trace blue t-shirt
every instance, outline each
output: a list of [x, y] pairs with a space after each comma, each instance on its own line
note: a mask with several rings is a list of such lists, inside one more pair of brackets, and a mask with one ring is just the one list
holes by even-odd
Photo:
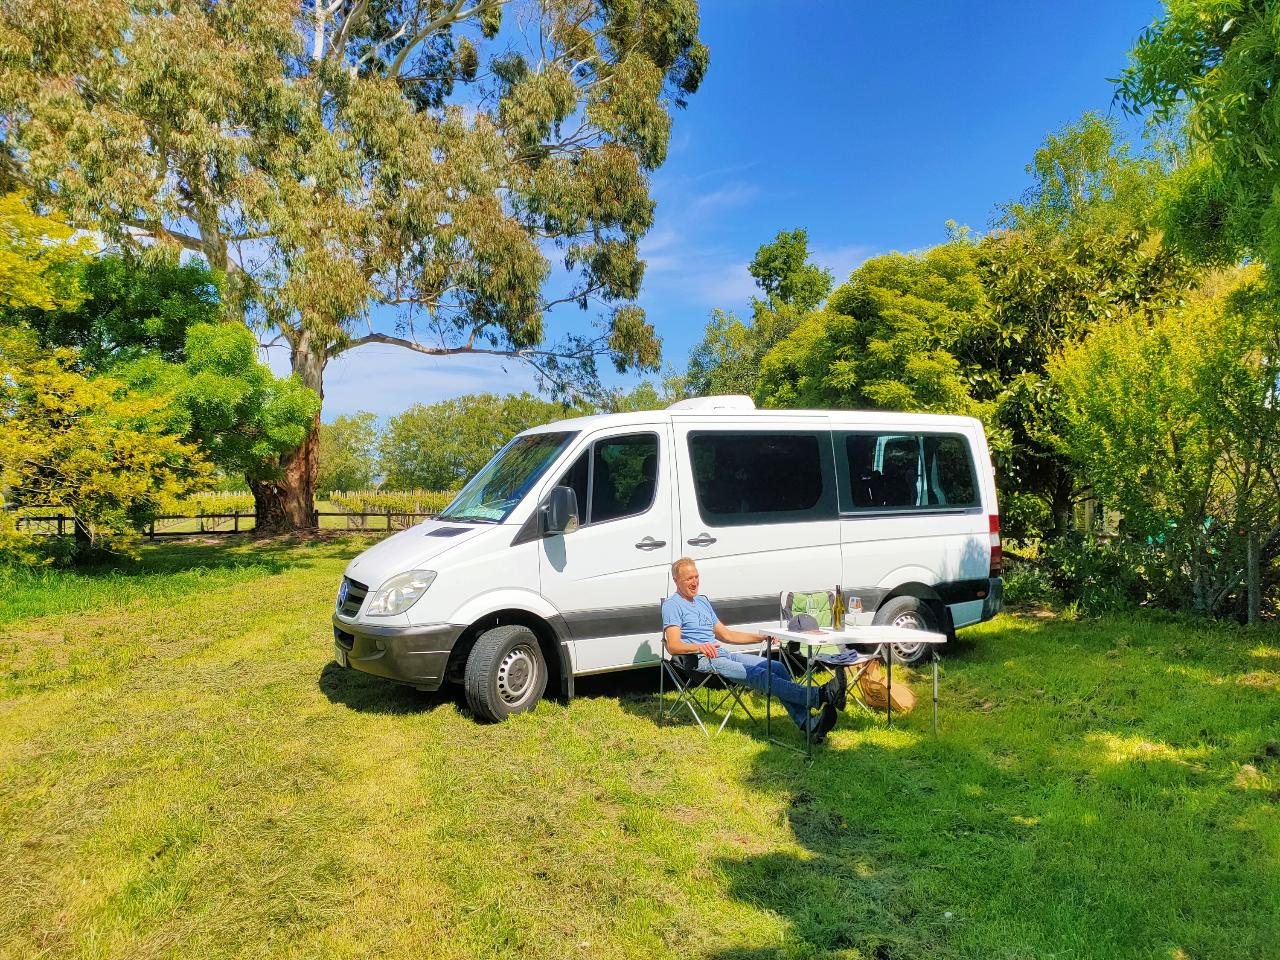
[[664, 630], [671, 626], [678, 626], [681, 631], [681, 641], [691, 644], [715, 643], [714, 626], [719, 620], [710, 602], [704, 595], [697, 595], [691, 602], [677, 593], [664, 600], [661, 608]]

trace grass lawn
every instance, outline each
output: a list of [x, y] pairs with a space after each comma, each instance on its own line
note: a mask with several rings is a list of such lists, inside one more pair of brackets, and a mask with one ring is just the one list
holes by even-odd
[[854, 958], [1272, 958], [1280, 956], [1280, 630], [1212, 627], [1150, 616], [1083, 622], [1011, 615], [967, 632], [945, 662], [941, 739], [931, 737], [926, 703], [900, 727], [849, 714], [811, 765], [740, 725], [709, 741], [694, 726], [656, 727], [656, 672], [592, 679], [570, 705], [552, 702], [498, 727], [475, 724], [453, 693], [427, 696], [332, 665], [329, 616], [341, 569], [366, 540], [307, 544], [159, 544], [126, 570], [38, 576], [0, 574], [0, 958], [40, 957], [484, 957]]

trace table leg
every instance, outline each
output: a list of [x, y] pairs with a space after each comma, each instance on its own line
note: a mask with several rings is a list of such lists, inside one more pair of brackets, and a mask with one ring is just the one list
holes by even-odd
[[932, 650], [933, 668], [933, 731], [936, 739], [938, 735], [938, 664], [939, 658], [936, 650]]
[[[809, 644], [806, 648], [806, 665], [804, 679], [804, 686], [809, 688], [812, 684], [813, 646]], [[806, 755], [808, 760], [812, 761], [812, 714], [806, 725]]]
[[770, 661], [770, 645], [766, 645], [765, 651], [767, 672], [766, 673], [766, 737], [771, 739], [771, 693], [772, 665]]
[[892, 720], [892, 677], [893, 655], [893, 643], [885, 644], [887, 665], [887, 687], [886, 706], [887, 726], [891, 728]]

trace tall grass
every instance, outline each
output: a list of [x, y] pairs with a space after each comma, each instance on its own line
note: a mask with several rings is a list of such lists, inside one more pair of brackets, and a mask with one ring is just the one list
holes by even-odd
[[[932, 738], [926, 709], [887, 729], [882, 720], [848, 713], [810, 765], [742, 720], [711, 740], [691, 725], [657, 726], [654, 673], [583, 679], [572, 703], [547, 702], [504, 725], [477, 725], [454, 693], [419, 694], [331, 664], [331, 598], [345, 562], [364, 542], [334, 541], [273, 549], [152, 547], [137, 567], [104, 574], [18, 583], [23, 605], [0, 633], [0, 957], [516, 957], [911, 960], [915, 958], [1272, 958], [1280, 937], [1280, 630], [1242, 630], [1171, 618], [1115, 616], [1097, 621], [1007, 617], [964, 633], [944, 664], [941, 737]], [[72, 611], [56, 612], [56, 595], [81, 594]]]

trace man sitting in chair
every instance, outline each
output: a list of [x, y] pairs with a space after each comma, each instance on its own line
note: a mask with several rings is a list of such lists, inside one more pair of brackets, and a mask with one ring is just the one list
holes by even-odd
[[[786, 668], [780, 662], [752, 654], [727, 651], [721, 644], [759, 644], [761, 638], [756, 635], [731, 629], [720, 621], [707, 597], [698, 593], [700, 582], [698, 570], [692, 558], [683, 557], [671, 566], [677, 592], [662, 603], [664, 633], [667, 649], [672, 655], [697, 654], [699, 672], [713, 672], [730, 681], [741, 683], [764, 693], [768, 684], [802, 732], [809, 731], [814, 742], [821, 742], [837, 722], [837, 710], [844, 707], [846, 698], [844, 670], [838, 670], [834, 679], [820, 687], [807, 686], [793, 682]], [[810, 714], [812, 709], [820, 709], [817, 715]]]

